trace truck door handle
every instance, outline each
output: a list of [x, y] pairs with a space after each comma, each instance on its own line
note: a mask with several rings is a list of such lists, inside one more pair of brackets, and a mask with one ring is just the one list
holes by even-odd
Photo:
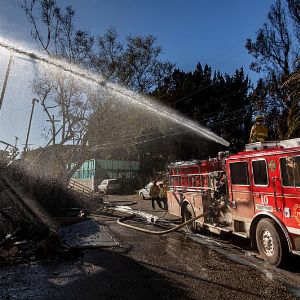
[[280, 210], [278, 207], [277, 203], [276, 190], [276, 185], [275, 181], [280, 179], [277, 177], [272, 177], [273, 186], [274, 194], [274, 203], [276, 211], [279, 212]]
[[237, 206], [236, 201], [234, 200], [232, 200], [232, 208], [236, 208]]

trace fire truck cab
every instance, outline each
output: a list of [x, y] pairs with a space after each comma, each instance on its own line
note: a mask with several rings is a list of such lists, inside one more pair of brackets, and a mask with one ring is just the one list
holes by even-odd
[[227, 232], [251, 239], [252, 245], [259, 250], [261, 257], [271, 264], [278, 266], [284, 263], [289, 252], [300, 255], [300, 139], [272, 142], [255, 143], [247, 145], [245, 151], [224, 158], [221, 154], [218, 158], [199, 161], [179, 162], [169, 165], [169, 190], [167, 194], [169, 212], [180, 217], [186, 221], [209, 210], [210, 212], [190, 225], [189, 230], [194, 231], [199, 228], [205, 228], [215, 233]]

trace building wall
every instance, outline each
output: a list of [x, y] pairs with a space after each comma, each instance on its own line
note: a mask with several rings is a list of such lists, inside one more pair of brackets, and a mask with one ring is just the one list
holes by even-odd
[[136, 177], [138, 173], [139, 169], [139, 162], [137, 161], [112, 160], [106, 160], [98, 159], [96, 162], [96, 178], [98, 179], [103, 178], [104, 173], [106, 173], [107, 178], [117, 178], [124, 177], [128, 179]]
[[139, 169], [139, 162], [137, 161], [111, 160], [97, 159], [93, 159], [84, 162], [80, 168], [76, 171], [72, 177], [72, 179], [96, 191], [97, 191], [99, 185], [103, 179], [112, 178], [124, 178], [131, 179], [137, 177]]

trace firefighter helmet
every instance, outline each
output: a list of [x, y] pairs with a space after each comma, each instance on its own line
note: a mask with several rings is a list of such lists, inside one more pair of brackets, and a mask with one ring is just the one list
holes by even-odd
[[262, 116], [257, 116], [255, 119], [256, 122], [262, 122], [264, 119], [264, 117]]

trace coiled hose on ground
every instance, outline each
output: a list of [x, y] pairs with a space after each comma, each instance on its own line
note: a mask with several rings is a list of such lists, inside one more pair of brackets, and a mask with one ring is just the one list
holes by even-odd
[[132, 215], [120, 218], [117, 220], [117, 224], [132, 229], [142, 232], [155, 235], [161, 235], [165, 234], [178, 230], [183, 227], [195, 221], [196, 220], [201, 218], [207, 215], [211, 212], [211, 209], [208, 210], [208, 211], [197, 216], [177, 226], [170, 229], [161, 231], [157, 231], [149, 230], [138, 227], [124, 223], [124, 221], [131, 219], [136, 215]]

